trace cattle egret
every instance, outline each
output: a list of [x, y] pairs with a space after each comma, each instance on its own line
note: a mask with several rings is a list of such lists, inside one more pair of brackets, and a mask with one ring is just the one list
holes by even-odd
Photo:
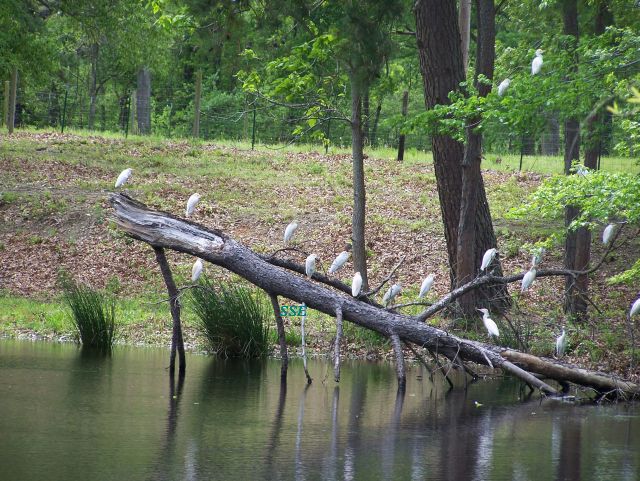
[[305, 272], [307, 276], [311, 278], [316, 271], [316, 261], [317, 255], [315, 254], [311, 254], [306, 258], [305, 263]]
[[362, 278], [360, 272], [356, 272], [353, 278], [352, 283], [352, 293], [353, 297], [357, 297], [360, 293], [362, 286]]
[[633, 304], [631, 308], [629, 313], [629, 317], [631, 317], [640, 312], [640, 298], [638, 298]]
[[508, 79], [505, 79], [499, 84], [497, 92], [499, 97], [502, 97], [510, 85], [510, 79], [506, 78]]
[[536, 277], [537, 272], [535, 267], [532, 267], [524, 276], [522, 280], [521, 293], [525, 293], [526, 289], [527, 291], [534, 281]]
[[426, 277], [422, 283], [418, 298], [423, 298], [429, 291], [434, 281], [434, 276], [435, 275], [431, 274], [430, 275]]
[[493, 260], [497, 252], [497, 248], [492, 248], [490, 249], [489, 249], [484, 253], [480, 270], [483, 271], [487, 269]]
[[401, 290], [401, 284], [397, 283], [399, 284], [393, 284], [387, 291], [383, 297], [382, 301], [384, 306], [387, 307], [390, 302], [398, 295]]
[[293, 236], [295, 232], [298, 227], [298, 225], [296, 221], [292, 221], [292, 222], [288, 224], [285, 230], [284, 235], [284, 242], [285, 244], [289, 242]]
[[328, 275], [334, 273], [344, 266], [348, 259], [350, 254], [348, 251], [343, 251], [335, 258], [330, 267], [328, 271]]
[[192, 272], [191, 281], [195, 283], [199, 278], [203, 270], [203, 264], [201, 260], [197, 259], [192, 268]]
[[542, 57], [543, 50], [539, 49], [537, 49], [535, 53], [535, 57], [532, 62], [531, 67], [531, 71], [532, 75], [535, 75], [539, 73], [542, 67], [543, 63], [543, 55]]
[[490, 337], [492, 336], [499, 337], [499, 332], [498, 328], [496, 324], [489, 316], [489, 311], [484, 308], [478, 308], [477, 310], [483, 313], [483, 317], [482, 320], [484, 325], [487, 330]]
[[127, 168], [120, 173], [117, 179], [115, 184], [115, 188], [118, 188], [128, 181], [132, 174], [132, 170], [131, 168]]
[[612, 240], [615, 229], [615, 224], [610, 224], [604, 229], [602, 237], [602, 241], [604, 245], [608, 245], [611, 240]]
[[201, 197], [199, 193], [193, 193], [189, 198], [187, 202], [186, 212], [185, 212], [187, 217], [189, 217], [194, 212], [196, 204], [197, 204]]
[[567, 346], [567, 338], [566, 333], [564, 327], [562, 330], [562, 334], [556, 338], [556, 355], [561, 358], [564, 354]]

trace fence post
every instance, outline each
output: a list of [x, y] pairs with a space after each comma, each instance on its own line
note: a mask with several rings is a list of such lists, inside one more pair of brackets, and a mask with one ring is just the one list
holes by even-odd
[[9, 110], [10, 83], [7, 79], [4, 84], [4, 94], [2, 124], [8, 126]]
[[[398, 151], [397, 160], [399, 161], [403, 161], [405, 145], [405, 134], [401, 134], [399, 137]], [[408, 92], [406, 89], [403, 93], [402, 102], [402, 116], [406, 118], [408, 111]]]
[[64, 133], [64, 131], [66, 120], [67, 105], [68, 93], [68, 87], [65, 89], [65, 93], [63, 107], [63, 111], [61, 125], [61, 133]]
[[11, 83], [11, 87], [9, 103], [9, 115], [7, 125], [9, 134], [13, 133], [15, 123], [16, 105], [17, 88], [18, 76], [18, 72], [15, 66], [12, 72]]
[[202, 79], [202, 71], [198, 71], [196, 74], [195, 95], [194, 106], [194, 111], [193, 130], [192, 134], [194, 138], [198, 138], [200, 131], [200, 121], [201, 101]]

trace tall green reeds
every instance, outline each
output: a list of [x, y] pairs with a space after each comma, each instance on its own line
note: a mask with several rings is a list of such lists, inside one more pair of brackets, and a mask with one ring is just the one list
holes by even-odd
[[115, 299], [109, 294], [99, 292], [77, 282], [68, 275], [62, 274], [59, 279], [63, 290], [63, 298], [71, 310], [72, 320], [83, 346], [106, 351], [110, 350], [112, 346], [116, 329], [115, 310]]
[[211, 349], [218, 354], [227, 357], [237, 357], [252, 358], [266, 356], [270, 350], [269, 329], [269, 320], [273, 314], [265, 298], [258, 292], [237, 284], [222, 284], [214, 285], [209, 279], [204, 278], [200, 286], [192, 291], [193, 308], [197, 316], [199, 327], [206, 338]]

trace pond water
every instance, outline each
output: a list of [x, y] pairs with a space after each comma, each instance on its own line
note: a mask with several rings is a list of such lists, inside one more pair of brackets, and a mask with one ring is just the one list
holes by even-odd
[[339, 386], [334, 383], [329, 362], [309, 362], [314, 383], [307, 388], [301, 363], [293, 360], [286, 387], [280, 384], [280, 362], [273, 360], [261, 362], [224, 361], [205, 356], [188, 355], [186, 378], [170, 386], [167, 350], [117, 347], [109, 358], [86, 355], [73, 345], [11, 341], [0, 341], [0, 479], [4, 481], [55, 480], [352, 480], [550, 480], [554, 479], [611, 480], [640, 480], [640, 406], [624, 404], [605, 406], [576, 406], [556, 401], [522, 398], [524, 390], [513, 380], [491, 380], [449, 390], [439, 377], [430, 382], [428, 372], [420, 366], [409, 367], [406, 395], [397, 396], [395, 374], [392, 365], [345, 361]]

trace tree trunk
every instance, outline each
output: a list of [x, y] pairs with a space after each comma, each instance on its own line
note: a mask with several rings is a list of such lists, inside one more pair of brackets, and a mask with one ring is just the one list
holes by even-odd
[[356, 78], [353, 74], [351, 80], [352, 117], [351, 115], [353, 178], [353, 189], [354, 201], [352, 217], [352, 221], [353, 263], [355, 272], [360, 272], [362, 279], [362, 290], [368, 290], [368, 284], [365, 239], [365, 205], [366, 199], [364, 173], [363, 139], [361, 122], [362, 118], [361, 111], [361, 102], [360, 87]]
[[[404, 157], [405, 143], [405, 134], [401, 134], [399, 137], [398, 148], [397, 160], [402, 162]], [[407, 116], [408, 110], [408, 92], [406, 89], [403, 93], [402, 102], [401, 113], [403, 118]]]
[[13, 67], [12, 72], [10, 86], [9, 103], [8, 101], [9, 106], [7, 120], [7, 125], [8, 133], [12, 134], [15, 126], [16, 116], [16, 101], [17, 95], [18, 73], [17, 67]]
[[374, 147], [378, 145], [377, 138], [377, 134], [382, 105], [382, 99], [379, 99], [376, 109], [373, 126], [371, 133], [371, 146]]
[[[439, 104], [449, 104], [448, 93], [459, 90], [459, 84], [465, 79], [457, 23], [455, 3], [448, 0], [421, 0], [416, 3], [415, 11], [416, 19], [416, 36], [424, 85], [426, 108], [430, 109]], [[457, 285], [457, 250], [462, 192], [462, 175], [461, 166], [464, 155], [464, 146], [446, 135], [432, 135], [432, 151], [440, 205], [443, 220], [452, 287]], [[484, 252], [488, 249], [497, 246], [484, 185], [481, 181], [478, 187], [475, 227], [476, 234], [473, 249], [475, 260], [475, 268], [479, 269]], [[479, 306], [487, 307], [493, 311], [502, 311], [511, 304], [505, 286], [485, 286], [478, 295]], [[501, 275], [501, 267], [499, 261], [494, 271], [497, 275]]]
[[369, 87], [363, 92], [362, 99], [362, 120], [363, 128], [362, 126], [363, 138], [363, 145], [371, 145], [370, 132], [370, 106]]
[[139, 135], [148, 135], [151, 131], [151, 81], [150, 72], [147, 67], [143, 67], [138, 71], [137, 80], [137, 95], [136, 99], [137, 105], [137, 122]]
[[327, 279], [321, 275], [314, 275], [313, 281], [304, 275], [304, 266], [297, 266], [294, 271], [272, 264], [277, 258], [260, 256], [219, 230], [208, 229], [195, 223], [178, 218], [166, 213], [155, 211], [123, 194], [112, 194], [110, 198], [115, 224], [131, 237], [157, 248], [167, 248], [195, 256], [231, 271], [272, 295], [278, 295], [332, 316], [340, 310], [343, 320], [377, 332], [389, 338], [397, 335], [397, 340], [413, 343], [457, 362], [472, 362], [502, 369], [547, 393], [555, 394], [558, 390], [532, 375], [536, 373], [561, 382], [568, 381], [595, 388], [600, 393], [613, 392], [624, 395], [640, 395], [640, 386], [612, 376], [576, 368], [558, 361], [545, 359], [496, 346], [463, 339], [419, 321], [419, 317], [406, 316], [375, 305], [370, 301], [357, 299], [350, 295], [350, 287], [342, 283], [339, 290], [323, 285]]
[[89, 85], [89, 94], [90, 100], [88, 118], [88, 130], [94, 130], [97, 98], [97, 68], [99, 52], [99, 45], [95, 42], [91, 47], [91, 59]]
[[459, 5], [459, 14], [458, 21], [460, 34], [462, 58], [463, 60], [463, 67], [465, 71], [468, 69], [469, 63], [470, 29], [471, 31], [471, 0], [460, 0]]

